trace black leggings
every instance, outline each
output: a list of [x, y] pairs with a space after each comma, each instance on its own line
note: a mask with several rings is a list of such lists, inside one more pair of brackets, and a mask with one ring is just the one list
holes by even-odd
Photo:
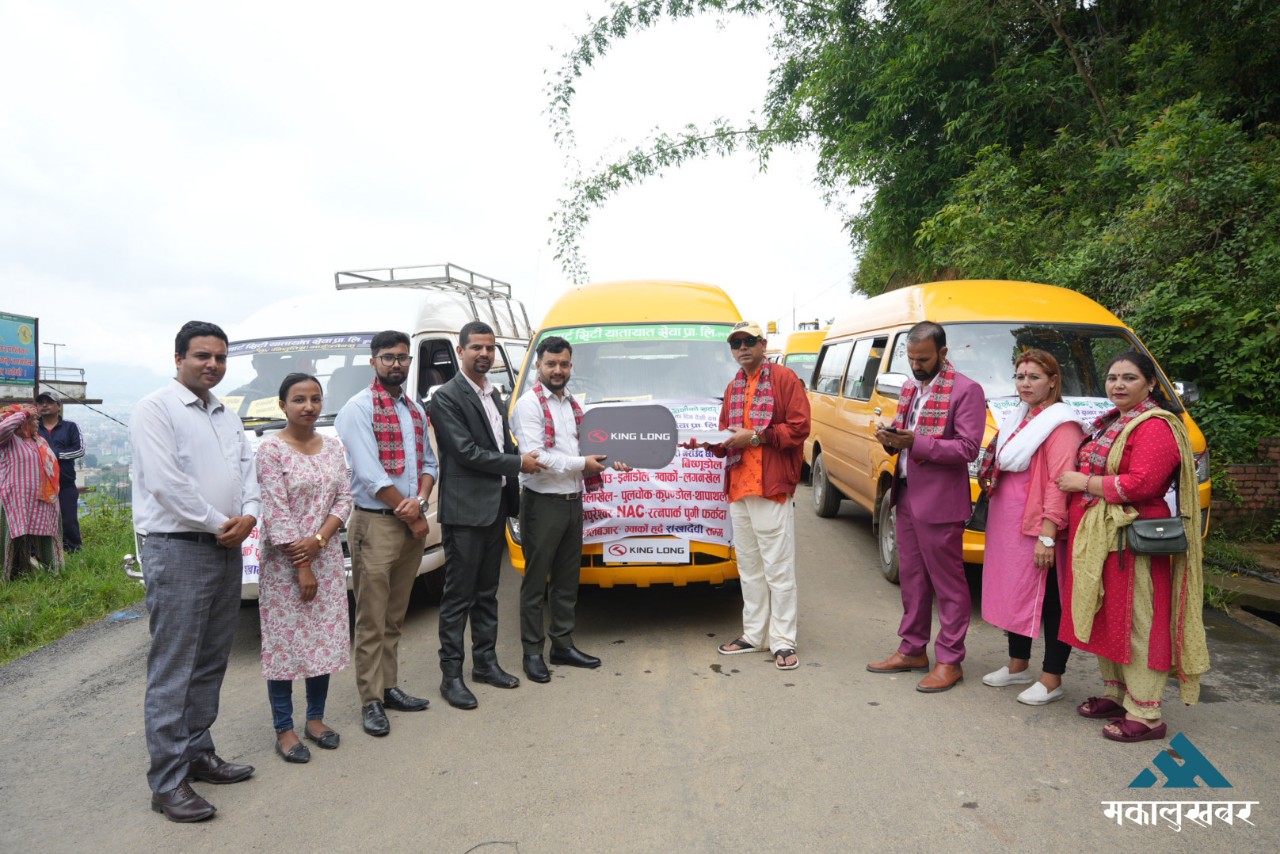
[[[1047, 569], [1045, 581], [1046, 588], [1042, 611], [1043, 635], [1045, 639], [1045, 652], [1042, 668], [1043, 672], [1059, 676], [1064, 674], [1072, 646], [1058, 639], [1062, 610], [1057, 578], [1057, 567], [1053, 566]], [[1009, 658], [1027, 660], [1031, 658], [1032, 641], [1030, 637], [1008, 631]]]

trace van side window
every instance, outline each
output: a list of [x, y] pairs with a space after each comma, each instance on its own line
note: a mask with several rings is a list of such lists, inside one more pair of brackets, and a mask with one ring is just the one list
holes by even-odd
[[913, 376], [907, 357], [907, 332], [903, 331], [897, 334], [888, 367], [886, 372], [903, 374], [909, 377]]
[[835, 395], [839, 393], [849, 357], [853, 347], [853, 342], [843, 342], [836, 344], [824, 346], [819, 356], [818, 363], [813, 376], [813, 390], [818, 393]]
[[873, 389], [887, 343], [887, 337], [860, 339], [855, 343], [852, 354], [843, 392], [844, 397], [860, 400], [869, 400]]

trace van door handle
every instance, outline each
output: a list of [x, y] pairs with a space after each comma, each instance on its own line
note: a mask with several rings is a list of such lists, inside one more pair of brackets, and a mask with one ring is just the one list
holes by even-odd
[[877, 407], [873, 409], [873, 414], [877, 415], [877, 416], [882, 414], [882, 409], [881, 407]]

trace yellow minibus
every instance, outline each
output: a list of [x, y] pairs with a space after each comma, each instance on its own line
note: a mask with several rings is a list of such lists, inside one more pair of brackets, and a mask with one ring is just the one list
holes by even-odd
[[[676, 281], [627, 281], [586, 285], [569, 290], [553, 304], [533, 338], [510, 405], [534, 383], [537, 344], [554, 335], [571, 342], [573, 367], [569, 388], [585, 410], [608, 404], [658, 404], [670, 409], [681, 432], [716, 430], [722, 394], [738, 368], [726, 342], [734, 324], [742, 319], [733, 301], [718, 286]], [[738, 577], [723, 486], [723, 462], [705, 451], [680, 448], [669, 465], [659, 470], [604, 473], [605, 489], [584, 495], [584, 541], [581, 582], [598, 586], [706, 583], [719, 584]], [[525, 565], [517, 519], [507, 525], [512, 564], [522, 573]]]
[[[958, 371], [983, 385], [989, 405], [985, 444], [991, 439], [1004, 412], [1018, 402], [1013, 380], [1013, 354], [1035, 347], [1052, 353], [1062, 366], [1062, 392], [1084, 421], [1111, 408], [1103, 384], [1105, 366], [1111, 357], [1132, 348], [1147, 352], [1134, 333], [1107, 309], [1080, 293], [1054, 286], [1022, 282], [984, 280], [932, 283], [901, 288], [858, 304], [833, 324], [823, 342], [809, 386], [813, 428], [805, 446], [805, 459], [810, 467], [814, 511], [821, 517], [835, 516], [843, 499], [851, 500], [869, 512], [878, 538], [882, 570], [889, 581], [897, 581], [898, 567], [894, 512], [887, 501], [895, 462], [874, 439], [874, 422], [889, 423], [895, 415], [900, 390], [910, 373], [906, 358], [906, 332], [913, 324], [925, 319], [941, 324], [947, 332], [948, 357]], [[1184, 416], [1195, 455], [1203, 528], [1207, 532], [1210, 501], [1209, 458], [1205, 437], [1189, 414]], [[980, 565], [984, 552], [984, 533], [964, 531], [964, 561]], [[1171, 397], [1177, 393], [1187, 405], [1199, 397], [1190, 383], [1173, 383], [1161, 373], [1160, 380]], [[970, 488], [975, 502], [980, 492], [975, 479]]]

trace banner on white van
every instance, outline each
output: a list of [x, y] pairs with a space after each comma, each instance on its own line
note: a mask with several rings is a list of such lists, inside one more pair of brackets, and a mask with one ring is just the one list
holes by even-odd
[[688, 541], [676, 538], [642, 538], [619, 539], [605, 545], [603, 553], [606, 564], [642, 563], [647, 564], [687, 564], [690, 560], [690, 545]]

